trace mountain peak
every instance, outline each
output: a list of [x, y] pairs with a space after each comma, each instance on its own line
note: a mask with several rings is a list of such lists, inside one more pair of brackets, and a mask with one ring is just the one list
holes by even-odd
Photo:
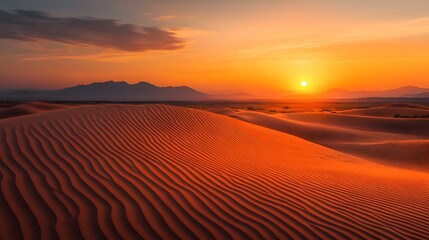
[[146, 86], [155, 87], [159, 87], [151, 83], [143, 81], [141, 81], [132, 85], [135, 86]]
[[123, 81], [119, 81], [109, 80], [110, 81], [100, 82], [95, 82], [88, 85], [99, 84], [111, 84], [130, 85], [127, 82]]
[[41, 92], [27, 92], [19, 94], [14, 94], [6, 96], [0, 96], [0, 98], [35, 100], [84, 101], [194, 101], [207, 99], [209, 95], [184, 86], [178, 87], [159, 87], [147, 82], [141, 82], [133, 84], [130, 84], [124, 81], [116, 81], [110, 80], [103, 82], [96, 82], [88, 84], [83, 84], [58, 90], [45, 91]]

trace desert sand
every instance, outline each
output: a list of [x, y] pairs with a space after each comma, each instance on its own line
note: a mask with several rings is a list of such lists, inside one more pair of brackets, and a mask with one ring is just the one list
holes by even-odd
[[[285, 113], [269, 114], [259, 111], [240, 110], [221, 113], [222, 114], [265, 127], [291, 134], [342, 152], [385, 164], [429, 172], [429, 118], [419, 116], [429, 115], [429, 110], [424, 106], [408, 104], [390, 104], [385, 106], [335, 112], [319, 112]], [[396, 113], [407, 118], [395, 118]]]
[[402, 116], [429, 116], [429, 109], [428, 107], [415, 104], [390, 104], [380, 107], [374, 107], [366, 109], [348, 110], [340, 112], [344, 114], [363, 116], [386, 117], [388, 118], [393, 117], [398, 114]]
[[70, 107], [70, 105], [54, 104], [50, 103], [38, 102], [27, 102], [29, 103], [16, 104], [12, 104], [12, 106], [5, 106], [1, 108], [0, 109], [0, 119], [16, 117], [26, 115], [35, 114], [47, 111], [66, 108]]
[[[285, 133], [205, 111], [180, 107], [157, 105], [100, 105], [55, 109], [22, 116], [0, 119], [0, 175], [1, 183], [0, 206], [0, 239], [7, 239], [122, 239], [373, 239], [429, 239], [429, 174], [419, 160], [412, 159], [417, 170], [393, 167], [360, 157], [348, 155]], [[411, 125], [398, 121], [364, 119], [363, 127], [356, 127], [352, 116], [297, 115], [292, 117], [260, 115], [249, 111], [235, 117], [269, 127], [309, 138], [314, 135], [314, 142], [322, 141], [322, 134], [333, 142], [343, 138], [345, 142], [362, 144], [379, 140], [367, 132], [382, 125], [381, 142], [392, 136], [403, 137], [395, 143], [413, 144], [408, 133], [424, 138], [428, 134], [427, 123], [411, 119], [391, 119], [413, 121]], [[396, 128], [396, 124], [407, 126], [407, 131]], [[426, 150], [426, 140], [418, 140]], [[334, 121], [337, 126], [330, 126], [326, 122]]]

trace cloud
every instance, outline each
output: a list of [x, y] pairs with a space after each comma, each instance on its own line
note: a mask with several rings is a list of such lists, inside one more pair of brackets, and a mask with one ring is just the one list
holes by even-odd
[[175, 15], [164, 15], [160, 16], [154, 17], [155, 20], [166, 21], [170, 21], [175, 19], [178, 17]]
[[293, 41], [275, 44], [270, 44], [253, 48], [240, 50], [241, 53], [255, 55], [265, 55], [269, 53], [279, 54], [279, 52], [283, 54], [287, 51], [300, 50], [319, 50], [328, 49], [332, 50], [336, 47], [353, 46], [360, 46], [360, 49], [373, 43], [379, 44], [379, 48], [385, 48], [387, 44], [382, 44], [382, 42], [389, 42], [389, 45], [402, 40], [410, 42], [423, 37], [426, 39], [429, 33], [429, 17], [423, 18], [396, 21], [365, 23], [361, 26], [349, 29], [344, 32], [340, 32], [336, 33], [331, 36], [326, 36], [320, 39], [312, 38], [312, 41], [307, 41], [307, 39], [303, 39], [300, 41]]
[[42, 12], [33, 11], [17, 10], [10, 12], [0, 10], [0, 39], [10, 39], [24, 41], [50, 41], [77, 45], [90, 46], [94, 46], [130, 52], [139, 52], [153, 50], [176, 50], [184, 47], [184, 40], [177, 37], [174, 32], [160, 29], [155, 27], [143, 27], [130, 24], [120, 24], [117, 20], [93, 18], [62, 18], [52, 17]]

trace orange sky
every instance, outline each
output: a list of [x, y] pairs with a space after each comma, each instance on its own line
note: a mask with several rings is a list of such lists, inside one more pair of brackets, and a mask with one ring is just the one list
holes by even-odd
[[[121, 5], [108, 0], [105, 9], [96, 8], [98, 1], [92, 1], [86, 9], [79, 11], [78, 0], [75, 7], [43, 4], [35, 5], [28, 1], [27, 5], [0, 5], [1, 9], [8, 11], [17, 8], [42, 11], [51, 16], [60, 18], [89, 16], [102, 19], [118, 19], [120, 23], [129, 23], [139, 26], [157, 27], [174, 33], [177, 38], [183, 40], [185, 47], [173, 50], [127, 51], [78, 43], [63, 43], [50, 39], [39, 39], [35, 41], [24, 41], [9, 39], [0, 39], [0, 50], [2, 54], [0, 61], [1, 88], [31, 87], [36, 88], [58, 88], [97, 81], [122, 80], [132, 83], [146, 81], [159, 85], [186, 85], [205, 92], [229, 90], [244, 91], [259, 95], [278, 95], [285, 91], [318, 92], [333, 88], [356, 89], [384, 89], [410, 85], [429, 87], [429, 3], [425, 1], [381, 1], [376, 4], [371, 1], [323, 1], [305, 1], [301, 4], [275, 0], [269, 3], [253, 0], [242, 4], [223, 1], [217, 5], [202, 1], [201, 6], [189, 0], [166, 3], [127, 0]], [[299, 84], [303, 80], [308, 81], [309, 85], [304, 91]], [[122, 36], [124, 42], [128, 36]]]

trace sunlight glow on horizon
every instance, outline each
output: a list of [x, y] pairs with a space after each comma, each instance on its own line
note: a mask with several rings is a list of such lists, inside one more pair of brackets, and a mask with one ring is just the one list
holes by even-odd
[[[184, 41], [184, 48], [156, 50], [140, 51], [122, 51], [108, 47], [125, 41], [126, 36], [110, 41], [101, 35], [88, 35], [91, 46], [82, 42], [74, 44], [82, 38], [67, 39], [67, 44], [55, 41], [56, 36], [36, 41], [22, 41], [18, 39], [0, 39], [0, 50], [2, 54], [0, 61], [0, 89], [34, 88], [43, 89], [56, 89], [75, 85], [112, 80], [133, 83], [145, 81], [161, 86], [178, 86], [185, 85], [204, 92], [231, 90], [257, 95], [281, 95], [286, 92], [309, 93], [326, 91], [335, 88], [350, 90], [373, 90], [390, 89], [410, 85], [429, 88], [429, 43], [429, 2], [413, 0], [406, 3], [401, 1], [384, 1], [376, 4], [369, 0], [353, 1], [274, 1], [268, 4], [258, 1], [251, 1], [247, 4], [222, 0], [216, 3], [209, 1], [201, 1], [197, 4], [191, 1], [142, 1], [130, 0], [132, 4], [107, 0], [112, 7], [103, 11], [89, 8], [82, 13], [78, 3], [68, 10], [48, 5], [41, 6], [40, 10], [53, 17], [64, 20], [75, 17], [89, 16], [99, 19], [117, 19], [119, 23], [147, 27], [154, 26], [159, 29], [171, 31], [175, 36]], [[22, 7], [14, 1], [0, 3], [0, 9], [14, 9]], [[158, 38], [164, 36], [155, 31], [153, 35], [154, 43], [159, 43]], [[38, 5], [29, 0], [21, 0], [29, 6]], [[108, 35], [113, 32], [108, 24], [104, 33]], [[86, 35], [82, 30], [72, 36]], [[38, 34], [46, 38], [46, 31]], [[141, 14], [141, 9], [145, 9], [146, 14]], [[31, 27], [22, 28], [15, 28], [35, 30]], [[22, 34], [35, 34], [31, 31]], [[87, 1], [96, 5], [94, 0]], [[83, 29], [79, 24], [76, 29]]]

